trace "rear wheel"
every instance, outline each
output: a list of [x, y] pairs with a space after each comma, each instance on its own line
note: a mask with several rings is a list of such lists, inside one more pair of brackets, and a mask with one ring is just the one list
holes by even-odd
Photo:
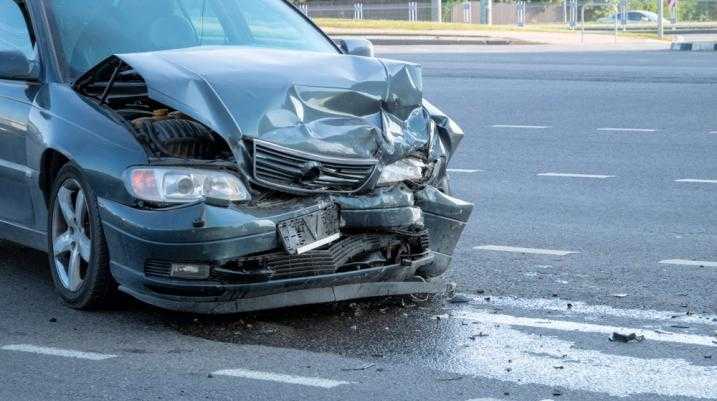
[[84, 181], [78, 168], [71, 164], [67, 164], [60, 171], [55, 181], [50, 199], [48, 225], [48, 245], [50, 265], [55, 288], [64, 301], [71, 307], [81, 309], [90, 309], [105, 305], [110, 299], [116, 287], [110, 273], [105, 240], [100, 223], [99, 213], [94, 193]]

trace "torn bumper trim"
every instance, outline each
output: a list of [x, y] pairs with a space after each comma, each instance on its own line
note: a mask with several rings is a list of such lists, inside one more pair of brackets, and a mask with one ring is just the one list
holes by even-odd
[[[433, 254], [404, 264], [379, 267], [350, 272], [305, 278], [280, 280], [261, 283], [230, 285], [184, 282], [133, 277], [126, 277], [136, 275], [132, 269], [112, 263], [113, 273], [126, 278], [122, 281], [135, 285], [121, 285], [120, 290], [144, 302], [163, 308], [177, 311], [212, 314], [227, 314], [311, 304], [326, 303], [355, 299], [419, 293], [432, 294], [443, 293], [447, 288], [448, 282], [441, 278], [435, 278], [427, 282], [419, 281], [405, 281], [413, 277], [417, 269], [433, 262]], [[156, 291], [161, 287], [174, 290], [187, 289], [194, 291], [208, 289], [221, 291], [221, 295], [209, 296], [192, 296], [167, 294]]]

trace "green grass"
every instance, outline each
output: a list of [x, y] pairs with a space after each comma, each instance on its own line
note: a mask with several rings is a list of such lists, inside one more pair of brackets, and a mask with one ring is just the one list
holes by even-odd
[[[416, 22], [387, 20], [360, 20], [360, 21], [345, 19], [321, 18], [315, 18], [314, 20], [322, 29], [353, 29], [357, 30], [366, 29], [372, 29], [390, 31], [426, 31], [439, 30], [443, 31], [480, 32], [502, 31], [529, 32], [577, 32], [569, 30], [564, 24], [535, 24], [526, 26], [521, 28], [514, 25], [491, 25], [475, 24], [453, 23], [441, 23], [421, 21]], [[618, 34], [620, 36], [648, 39], [657, 39], [657, 33], [633, 32], [623, 32], [620, 30]], [[589, 29], [596, 26], [606, 27], [606, 25], [600, 25], [593, 23], [586, 23], [587, 33], [591, 33]], [[600, 31], [604, 34], [611, 34], [610, 31]], [[665, 30], [666, 35], [669, 35], [669, 31]]]
[[521, 28], [514, 25], [489, 25], [475, 24], [453, 23], [441, 23], [421, 21], [416, 22], [406, 21], [382, 20], [362, 20], [358, 21], [345, 19], [319, 18], [313, 19], [321, 28], [362, 29], [408, 30], [444, 30], [467, 31], [548, 31], [556, 32], [569, 31], [563, 24], [532, 25]]

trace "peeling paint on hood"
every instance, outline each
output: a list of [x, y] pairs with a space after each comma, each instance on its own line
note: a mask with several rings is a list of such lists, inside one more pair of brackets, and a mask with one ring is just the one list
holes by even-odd
[[415, 64], [349, 55], [237, 47], [212, 47], [117, 55], [145, 79], [150, 98], [182, 112], [201, 122], [228, 140], [233, 147], [247, 139], [256, 138], [301, 151], [345, 158], [376, 158], [387, 164], [417, 150], [426, 148], [431, 140], [431, 116], [423, 105], [421, 67]]

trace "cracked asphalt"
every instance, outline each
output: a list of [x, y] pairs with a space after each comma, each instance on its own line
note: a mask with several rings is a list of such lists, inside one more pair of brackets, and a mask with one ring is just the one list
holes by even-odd
[[[0, 241], [0, 356], [0, 400], [239, 400], [367, 400], [660, 400], [717, 400], [717, 84], [717, 54], [657, 51], [580, 51], [550, 48], [510, 52], [510, 48], [482, 48], [466, 53], [458, 46], [435, 54], [415, 49], [382, 55], [423, 64], [425, 96], [457, 120], [467, 135], [450, 167], [454, 193], [477, 204], [475, 213], [458, 247], [450, 277], [457, 285], [460, 298], [417, 304], [401, 298], [301, 307], [250, 314], [216, 317], [169, 313], [123, 297], [113, 309], [89, 313], [66, 309], [52, 292], [45, 254]], [[613, 332], [643, 336], [642, 341], [609, 341]]]

